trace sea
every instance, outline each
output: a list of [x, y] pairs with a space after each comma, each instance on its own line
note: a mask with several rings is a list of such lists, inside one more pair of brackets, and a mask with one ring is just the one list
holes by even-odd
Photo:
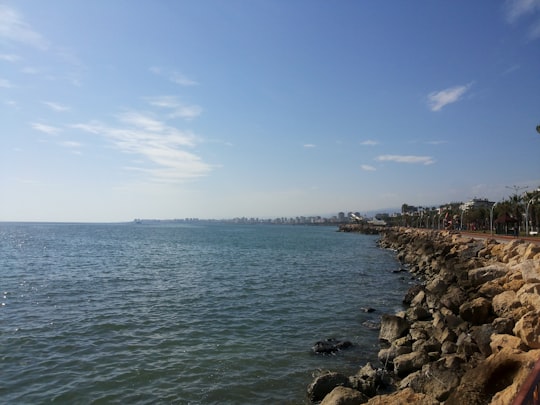
[[[191, 224], [167, 223], [78, 224], [74, 223], [0, 223], [0, 404], [307, 404], [306, 386], [325, 369], [353, 374], [368, 361], [377, 367], [378, 331], [368, 326], [379, 321], [382, 314], [402, 310], [402, 300], [412, 281], [401, 269], [394, 252], [377, 247], [377, 236], [336, 232], [335, 226], [249, 225], [210, 223]], [[315, 342], [329, 338], [352, 341], [353, 347], [331, 355], [316, 355], [310, 350]]]

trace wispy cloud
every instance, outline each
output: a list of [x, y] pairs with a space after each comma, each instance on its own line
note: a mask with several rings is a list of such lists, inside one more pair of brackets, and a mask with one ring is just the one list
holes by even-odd
[[374, 140], [366, 140], [360, 143], [360, 144], [364, 146], [374, 146], [379, 144], [379, 142]]
[[154, 74], [166, 77], [172, 82], [182, 86], [194, 86], [199, 84], [198, 82], [189, 78], [182, 73], [174, 70], [165, 69], [160, 67], [153, 66], [149, 69]]
[[10, 81], [6, 79], [1, 79], [0, 77], [0, 88], [9, 88], [13, 87], [13, 86]]
[[35, 130], [45, 133], [49, 135], [57, 135], [60, 131], [61, 133], [62, 129], [57, 127], [45, 124], [39, 123], [30, 123], [31, 127]]
[[517, 21], [521, 17], [525, 15], [531, 14], [539, 10], [540, 10], [540, 0], [506, 0], [505, 5], [506, 17], [509, 23], [513, 23]]
[[151, 97], [147, 98], [148, 102], [153, 106], [162, 108], [170, 110], [168, 117], [171, 118], [182, 118], [188, 120], [193, 119], [201, 115], [203, 110], [200, 106], [196, 105], [187, 105], [182, 103], [174, 96], [158, 96], [156, 97]]
[[190, 79], [181, 73], [177, 72], [172, 72], [169, 77], [171, 81], [182, 86], [191, 86], [198, 85], [199, 83], [191, 79]]
[[6, 61], [9, 62], [15, 62], [19, 60], [21, 58], [17, 55], [13, 54], [0, 54], [0, 60]]
[[196, 154], [186, 151], [186, 148], [194, 148], [197, 138], [191, 133], [182, 131], [147, 113], [132, 111], [117, 115], [118, 125], [109, 125], [93, 122], [86, 124], [77, 124], [72, 127], [90, 133], [101, 136], [110, 142], [120, 151], [141, 156], [150, 163], [150, 167], [129, 167], [128, 169], [145, 173], [151, 176], [155, 181], [166, 182], [177, 182], [206, 175], [212, 170], [212, 166], [206, 163]]
[[42, 35], [32, 29], [32, 28], [19, 14], [16, 10], [4, 5], [0, 5], [0, 38], [4, 38], [6, 40], [31, 46], [43, 50], [48, 49], [49, 43]]
[[362, 166], [361, 164], [361, 169], [365, 171], [376, 171], [376, 168], [373, 166], [365, 164], [363, 164]]
[[61, 144], [59, 145], [69, 148], [79, 148], [83, 146], [83, 144], [79, 142], [73, 141], [64, 141], [59, 143]]
[[307, 143], [309, 144], [304, 144], [303, 147], [306, 148], [315, 148], [316, 146], [315, 144]]
[[534, 40], [540, 38], [540, 19], [539, 19], [530, 27], [529, 32], [529, 38]]
[[440, 111], [444, 107], [449, 104], [454, 103], [460, 100], [464, 94], [468, 91], [472, 84], [467, 84], [448, 88], [440, 91], [430, 93], [428, 96], [428, 102], [429, 106], [432, 111]]
[[[506, 18], [509, 24], [513, 24], [525, 16], [537, 14], [540, 10], [540, 0], [506, 0], [505, 7]], [[529, 38], [532, 40], [540, 38], [540, 19], [536, 15], [534, 22], [529, 26], [528, 33]]]
[[63, 105], [59, 103], [48, 101], [43, 101], [42, 103], [49, 107], [51, 109], [58, 112], [64, 112], [69, 110], [70, 108], [67, 106]]
[[398, 163], [419, 164], [430, 165], [436, 162], [432, 157], [428, 156], [403, 155], [381, 155], [376, 158], [376, 160], [381, 161], [390, 161]]

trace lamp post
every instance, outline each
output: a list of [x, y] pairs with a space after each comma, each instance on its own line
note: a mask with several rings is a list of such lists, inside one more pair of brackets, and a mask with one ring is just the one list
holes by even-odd
[[493, 214], [494, 208], [497, 204], [498, 203], [494, 203], [491, 207], [490, 216], [490, 232], [492, 236], [493, 234]]
[[[535, 200], [536, 196], [540, 191], [540, 188], [536, 189], [533, 195], [529, 200], [527, 203], [526, 208], [525, 223], [526, 221], [526, 236], [530, 235], [529, 234], [528, 223], [529, 225], [529, 215], [528, 215], [530, 204]], [[537, 129], [538, 130], [540, 126], [538, 126]]]

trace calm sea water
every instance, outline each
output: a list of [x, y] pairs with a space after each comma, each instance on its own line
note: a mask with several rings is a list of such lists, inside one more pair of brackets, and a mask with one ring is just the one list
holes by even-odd
[[[391, 273], [400, 266], [391, 252], [377, 248], [375, 236], [338, 233], [334, 227], [237, 225], [33, 224], [0, 224], [0, 403], [23, 403], [83, 404], [96, 403], [181, 404], [304, 404], [306, 387], [320, 370], [328, 369], [352, 373], [367, 361], [376, 360], [378, 332], [363, 327], [361, 323], [398, 310], [409, 281], [399, 274]], [[315, 341], [330, 337], [351, 340], [356, 346], [333, 356], [314, 355], [309, 350]], [[360, 311], [367, 305], [378, 310], [370, 314]]]

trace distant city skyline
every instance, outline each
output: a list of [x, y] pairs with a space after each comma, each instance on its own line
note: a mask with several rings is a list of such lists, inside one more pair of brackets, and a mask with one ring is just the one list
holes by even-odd
[[0, 221], [122, 222], [140, 218], [206, 218], [322, 216], [341, 211], [370, 212], [408, 205], [436, 205], [446, 201], [465, 201], [475, 197], [498, 201], [513, 194], [509, 187], [536, 189], [540, 184], [540, 135], [535, 128], [540, 124], [540, 0], [409, 2], [393, 0], [383, 2], [345, 1], [335, 4], [320, 0], [285, 2], [269, 0], [145, 1], [0, 0]]

